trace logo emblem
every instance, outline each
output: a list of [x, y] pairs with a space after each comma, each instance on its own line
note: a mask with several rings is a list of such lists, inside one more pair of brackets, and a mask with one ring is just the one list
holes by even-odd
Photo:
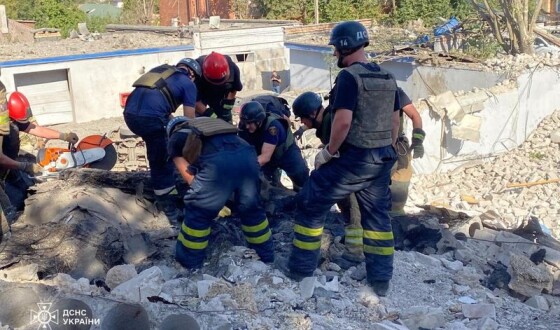
[[59, 319], [58, 310], [52, 311], [51, 313], [50, 309], [53, 303], [37, 303], [38, 307], [39, 307], [39, 311], [31, 310], [31, 323], [39, 323], [37, 330], [47, 330], [45, 329], [51, 330], [51, 323], [58, 325]]

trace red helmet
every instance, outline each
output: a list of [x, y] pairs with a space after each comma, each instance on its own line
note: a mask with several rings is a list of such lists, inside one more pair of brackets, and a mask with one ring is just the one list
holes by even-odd
[[17, 121], [22, 120], [26, 120], [32, 116], [29, 102], [25, 96], [25, 95], [20, 92], [16, 91], [11, 93], [9, 97], [8, 104], [8, 110], [10, 118]]
[[211, 54], [207, 55], [203, 62], [202, 68], [203, 74], [206, 80], [213, 84], [220, 85], [224, 83], [229, 77], [230, 71], [228, 62], [225, 56], [216, 52], [212, 52]]

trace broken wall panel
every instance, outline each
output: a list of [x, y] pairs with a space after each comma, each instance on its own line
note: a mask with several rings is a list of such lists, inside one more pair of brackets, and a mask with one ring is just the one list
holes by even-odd
[[414, 159], [413, 166], [416, 173], [431, 173], [435, 171], [445, 172], [454, 169], [471, 160], [511, 150], [522, 144], [537, 127], [542, 120], [560, 107], [560, 99], [556, 96], [560, 86], [560, 77], [554, 68], [547, 68], [537, 71], [523, 73], [510, 84], [493, 87], [489, 89], [466, 94], [460, 97], [464, 101], [472, 102], [480, 109], [480, 100], [487, 98], [482, 103], [483, 109], [476, 113], [477, 120], [472, 122], [480, 120], [479, 139], [471, 139], [474, 137], [471, 125], [461, 128], [442, 122], [440, 117], [433, 114], [428, 106], [419, 103], [418, 107], [422, 117], [426, 137], [424, 141], [425, 153], [424, 159]]

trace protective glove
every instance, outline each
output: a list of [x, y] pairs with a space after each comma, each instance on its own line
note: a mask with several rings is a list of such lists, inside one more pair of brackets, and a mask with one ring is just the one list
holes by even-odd
[[64, 133], [61, 132], [59, 136], [59, 139], [70, 143], [72, 144], [76, 144], [79, 140], [79, 139], [76, 133], [72, 132]]
[[218, 214], [218, 217], [224, 218], [225, 217], [231, 216], [231, 210], [226, 206], [224, 206], [220, 211]]
[[208, 108], [203, 114], [203, 116], [213, 118], [217, 118], [217, 115], [216, 114], [212, 108]]
[[306, 129], [305, 126], [300, 126], [293, 134], [294, 138], [300, 140], [301, 140], [303, 134]]
[[42, 167], [39, 165], [35, 163], [27, 162], [20, 162], [19, 165], [19, 169], [33, 176], [37, 175], [42, 174]]
[[221, 103], [221, 104], [223, 111], [227, 113], [232, 111], [233, 107], [235, 103], [235, 99], [223, 99]]
[[314, 163], [315, 169], [317, 169], [324, 164], [330, 161], [331, 159], [340, 157], [340, 153], [338, 151], [333, 155], [329, 153], [328, 148], [328, 144], [316, 155]]
[[423, 141], [425, 137], [425, 132], [420, 128], [415, 128], [414, 130], [413, 128], [412, 139], [411, 148], [413, 151], [413, 158], [419, 158], [423, 157], [424, 153]]

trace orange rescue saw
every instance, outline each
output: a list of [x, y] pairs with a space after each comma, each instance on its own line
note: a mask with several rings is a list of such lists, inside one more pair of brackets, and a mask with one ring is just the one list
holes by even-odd
[[107, 170], [111, 170], [117, 161], [117, 153], [112, 140], [103, 135], [91, 135], [82, 139], [74, 146], [71, 145], [67, 148], [49, 147], [40, 149], [37, 155], [37, 162], [48, 172], [57, 172], [71, 168], [87, 167]]

